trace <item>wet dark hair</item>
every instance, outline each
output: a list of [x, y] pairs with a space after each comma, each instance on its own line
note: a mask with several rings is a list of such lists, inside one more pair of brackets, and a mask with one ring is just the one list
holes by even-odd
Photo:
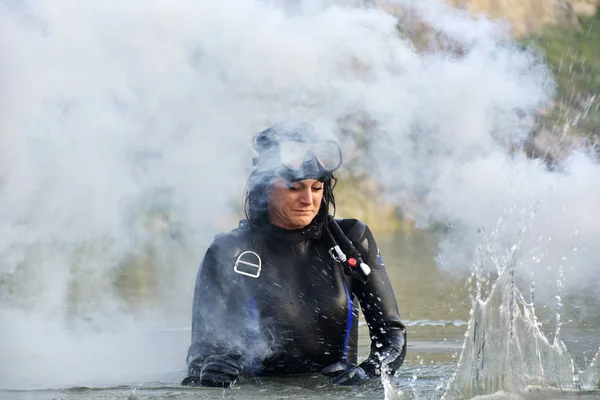
[[[273, 170], [269, 172], [254, 170], [250, 175], [247, 182], [244, 200], [244, 209], [247, 220], [251, 229], [258, 229], [262, 226], [269, 223], [268, 207], [269, 197], [269, 191], [273, 184], [276, 174]], [[329, 179], [326, 179], [323, 183], [323, 196], [321, 205], [317, 214], [311, 223], [305, 228], [308, 235], [313, 238], [320, 238], [324, 228], [327, 223], [328, 214], [335, 215], [335, 204], [334, 189], [337, 183], [337, 179], [331, 174]]]

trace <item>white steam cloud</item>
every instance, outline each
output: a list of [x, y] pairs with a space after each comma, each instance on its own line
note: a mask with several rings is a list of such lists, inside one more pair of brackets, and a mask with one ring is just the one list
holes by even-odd
[[233, 0], [30, 1], [0, 0], [0, 230], [0, 387], [56, 386], [122, 380], [126, 370], [136, 380], [183, 368], [188, 337], [176, 344], [147, 329], [188, 326], [195, 273], [208, 242], [238, 206], [250, 166], [252, 134], [280, 120], [310, 121], [327, 136], [334, 137], [339, 119], [361, 113], [376, 122], [370, 156], [378, 160], [373, 174], [389, 191], [390, 198], [421, 222], [450, 221], [462, 230], [461, 240], [450, 240], [441, 255], [442, 265], [468, 267], [469, 258], [478, 241], [477, 228], [494, 226], [502, 215], [506, 218], [506, 243], [515, 241], [524, 205], [537, 211], [523, 239], [523, 249], [554, 268], [559, 261], [573, 275], [572, 285], [598, 278], [599, 251], [593, 246], [600, 224], [592, 210], [600, 201], [598, 165], [583, 155], [574, 155], [561, 173], [549, 173], [543, 165], [507, 151], [524, 143], [534, 127], [535, 116], [550, 100], [552, 85], [547, 72], [534, 55], [512, 44], [505, 28], [432, 1], [398, 1], [407, 11], [402, 25], [410, 31], [412, 22], [422, 21], [461, 53], [439, 50], [417, 51], [414, 43], [398, 34], [397, 19], [377, 9], [357, 7], [357, 2], [276, 2]]

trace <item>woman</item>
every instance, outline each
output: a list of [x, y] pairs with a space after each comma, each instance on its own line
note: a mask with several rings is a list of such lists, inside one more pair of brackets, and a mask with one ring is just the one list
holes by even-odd
[[[255, 168], [249, 179], [245, 199], [246, 219], [231, 233], [217, 236], [207, 251], [197, 277], [193, 302], [192, 340], [187, 359], [189, 376], [181, 383], [207, 386], [228, 387], [241, 375], [260, 376], [321, 372], [331, 377], [335, 384], [351, 384], [386, 373], [393, 374], [402, 363], [406, 352], [406, 330], [400, 319], [395, 297], [372, 234], [366, 225], [356, 220], [333, 220], [328, 212], [335, 207], [333, 192], [336, 180], [331, 174], [341, 166], [341, 150], [335, 142], [318, 140], [309, 124], [279, 124], [257, 134], [254, 145], [260, 157], [254, 159]], [[357, 366], [357, 301], [361, 306], [372, 339], [370, 357]]]

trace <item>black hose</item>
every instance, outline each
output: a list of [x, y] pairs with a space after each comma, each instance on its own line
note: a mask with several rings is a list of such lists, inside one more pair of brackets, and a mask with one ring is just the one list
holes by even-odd
[[361, 254], [355, 247], [351, 240], [344, 233], [337, 222], [334, 218], [330, 216], [331, 217], [328, 226], [331, 232], [334, 237], [342, 250], [347, 256], [348, 258], [352, 258], [356, 259], [359, 263], [362, 262]]
[[328, 215], [329, 221], [325, 228], [326, 231], [332, 242], [332, 250], [329, 251], [334, 253], [336, 248], [342, 252], [341, 257], [338, 253], [338, 261], [342, 262], [347, 272], [361, 281], [365, 283], [368, 281], [370, 273], [370, 267], [363, 262], [361, 255], [352, 242], [342, 230], [335, 219], [330, 215]]

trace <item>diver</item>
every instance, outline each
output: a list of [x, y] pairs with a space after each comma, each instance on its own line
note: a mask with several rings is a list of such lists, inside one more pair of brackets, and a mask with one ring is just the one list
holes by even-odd
[[[331, 378], [333, 384], [350, 385], [385, 374], [393, 374], [402, 364], [406, 354], [406, 329], [401, 321], [394, 293], [373, 236], [366, 224], [354, 219], [334, 219], [330, 212], [335, 210], [334, 188], [337, 181], [333, 174], [342, 164], [342, 152], [337, 142], [321, 140], [310, 124], [279, 123], [254, 136], [254, 148], [259, 156], [254, 159], [254, 168], [248, 179], [244, 201], [246, 217], [232, 232], [217, 235], [205, 254], [196, 279], [193, 302], [191, 343], [187, 357], [188, 375], [181, 384], [228, 388], [240, 377], [321, 373]], [[358, 313], [359, 304], [369, 329], [371, 341], [369, 358], [357, 365]]]

